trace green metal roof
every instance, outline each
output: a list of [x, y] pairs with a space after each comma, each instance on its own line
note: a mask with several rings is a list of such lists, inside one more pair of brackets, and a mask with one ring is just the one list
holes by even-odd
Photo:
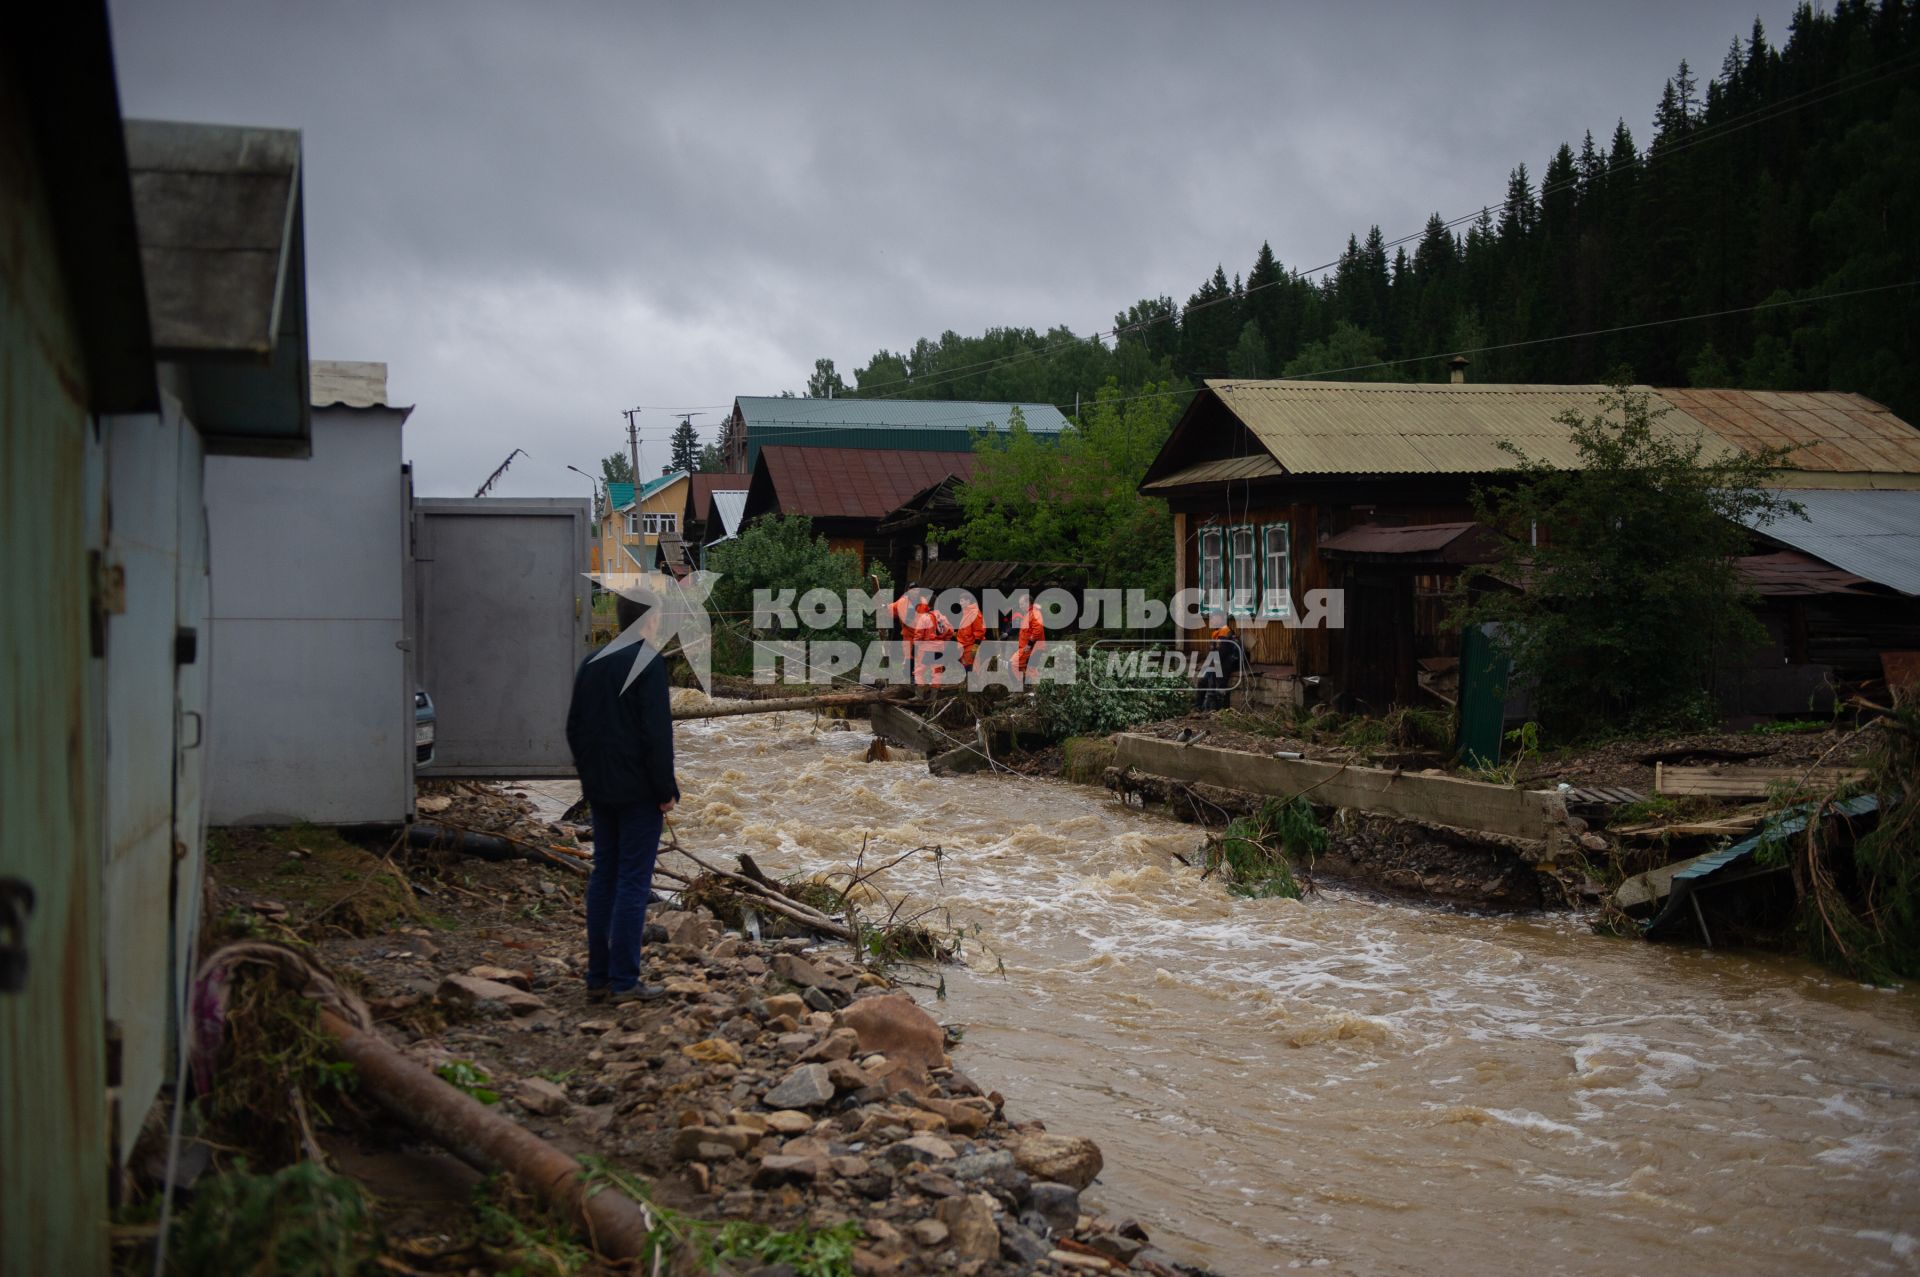
[[1011, 408], [1019, 407], [1029, 432], [1054, 435], [1068, 426], [1067, 418], [1051, 404], [893, 399], [824, 398], [793, 398], [742, 396], [735, 400], [747, 429], [765, 426], [814, 426], [826, 428], [889, 429], [941, 429], [964, 433], [971, 430], [1006, 430]]
[[639, 499], [645, 500], [661, 490], [686, 477], [688, 472], [678, 471], [668, 473], [645, 482], [640, 488]]
[[610, 482], [606, 485], [609, 502], [614, 510], [623, 510], [634, 502], [634, 485], [630, 483]]

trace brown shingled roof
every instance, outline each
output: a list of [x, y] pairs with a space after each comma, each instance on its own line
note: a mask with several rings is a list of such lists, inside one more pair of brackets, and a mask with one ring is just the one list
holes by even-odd
[[968, 479], [975, 468], [975, 454], [962, 452], [768, 445], [761, 448], [744, 517], [776, 512], [822, 518], [881, 519], [920, 492], [952, 475]]

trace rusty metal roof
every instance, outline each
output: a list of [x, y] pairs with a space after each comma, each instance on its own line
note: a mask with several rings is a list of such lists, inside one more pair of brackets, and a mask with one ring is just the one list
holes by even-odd
[[712, 519], [714, 494], [723, 491], [745, 492], [751, 476], [743, 473], [695, 472], [690, 477], [685, 516], [688, 521], [704, 524]]
[[1359, 525], [1334, 535], [1320, 544], [1321, 552], [1360, 557], [1400, 557], [1452, 563], [1491, 562], [1497, 557], [1501, 538], [1498, 534], [1473, 521], [1401, 526], [1374, 524]]
[[[1297, 474], [1364, 474], [1387, 473], [1478, 474], [1512, 469], [1518, 460], [1500, 445], [1511, 442], [1529, 458], [1557, 468], [1576, 469], [1581, 461], [1568, 428], [1555, 418], [1570, 411], [1589, 416], [1600, 411], [1605, 386], [1417, 384], [1207, 380], [1206, 385], [1257, 438], [1286, 472]], [[1661, 427], [1682, 438], [1702, 437], [1712, 449], [1718, 440], [1681, 413], [1662, 417]]]
[[1664, 401], [1732, 443], [1750, 451], [1785, 446], [1794, 448], [1786, 466], [1799, 471], [1920, 474], [1920, 432], [1879, 404], [1858, 395], [1834, 392], [1783, 392], [1701, 389], [1664, 389], [1657, 392]]
[[1760, 595], [1775, 597], [1810, 596], [1833, 594], [1874, 594], [1872, 590], [1859, 588], [1871, 584], [1866, 579], [1796, 551], [1784, 550], [1772, 553], [1746, 556], [1737, 561], [1736, 566], [1743, 579]]
[[767, 445], [761, 448], [746, 505], [745, 518], [776, 512], [820, 518], [882, 519], [917, 493], [953, 474], [963, 479], [972, 475], [977, 457], [969, 452]]

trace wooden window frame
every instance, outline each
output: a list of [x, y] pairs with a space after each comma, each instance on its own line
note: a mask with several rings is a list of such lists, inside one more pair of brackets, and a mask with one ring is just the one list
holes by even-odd
[[[1198, 582], [1203, 608], [1210, 610], [1215, 595], [1226, 589], [1227, 569], [1227, 548], [1226, 529], [1219, 524], [1207, 524], [1198, 529]], [[1212, 558], [1213, 573], [1209, 574], [1208, 538], [1214, 539], [1217, 549]]]
[[[1270, 618], [1287, 618], [1291, 613], [1291, 521], [1277, 521], [1261, 525], [1259, 540], [1260, 568], [1263, 590], [1260, 602], [1261, 615]], [[1283, 535], [1286, 544], [1280, 555], [1284, 563], [1283, 577], [1276, 590], [1274, 581], [1269, 578], [1274, 556], [1270, 540], [1276, 530]]]
[[[1227, 526], [1226, 553], [1228, 569], [1228, 583], [1226, 610], [1229, 615], [1239, 617], [1253, 616], [1259, 605], [1259, 588], [1262, 564], [1257, 524], [1246, 523]], [[1250, 539], [1250, 552], [1248, 556], [1250, 581], [1246, 601], [1242, 602], [1242, 583], [1239, 579], [1238, 556], [1234, 546], [1235, 537], [1244, 531]]]

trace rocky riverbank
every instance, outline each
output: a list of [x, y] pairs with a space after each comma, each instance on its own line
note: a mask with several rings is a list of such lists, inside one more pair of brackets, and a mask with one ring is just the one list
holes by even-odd
[[[942, 1024], [890, 978], [800, 937], [759, 942], [725, 929], [706, 910], [656, 907], [648, 926], [648, 978], [667, 991], [661, 1000], [616, 1007], [588, 1001], [581, 977], [583, 880], [556, 869], [524, 863], [490, 864], [435, 856], [374, 871], [377, 859], [317, 833], [231, 838], [218, 873], [217, 916], [297, 937], [362, 993], [384, 1035], [408, 1056], [502, 1108], [567, 1153], [594, 1157], [640, 1178], [650, 1199], [691, 1220], [749, 1222], [798, 1235], [836, 1230], [853, 1239], [845, 1271], [869, 1275], [1192, 1271], [1151, 1247], [1142, 1222], [1105, 1217], [1081, 1193], [1095, 1186], [1103, 1157], [1092, 1141], [1009, 1118], [1002, 1097], [972, 1083], [951, 1055], [963, 1030]], [[471, 1176], [407, 1132], [347, 1121], [324, 1137], [337, 1166], [379, 1184], [399, 1157], [449, 1181], [443, 1193], [412, 1183], [382, 1220], [391, 1246], [413, 1268], [439, 1271], [434, 1254], [467, 1255], [459, 1238]], [[361, 906], [345, 924], [325, 872], [360, 855], [358, 870], [403, 881], [422, 907], [381, 916], [382, 891], [352, 888]], [[774, 1275], [797, 1271], [778, 1263], [734, 1269]]]

